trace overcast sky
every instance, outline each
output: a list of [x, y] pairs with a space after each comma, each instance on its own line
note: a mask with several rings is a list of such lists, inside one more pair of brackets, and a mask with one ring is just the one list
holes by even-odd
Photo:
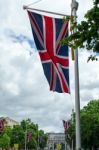
[[[29, 4], [36, 1], [33, 0], [0, 0], [0, 116], [9, 117], [16, 120], [16, 121], [20, 121], [29, 117], [34, 123], [38, 123], [40, 128], [45, 130], [47, 132], [63, 132], [63, 128], [62, 119], [69, 119], [73, 108], [75, 109], [75, 101], [74, 97], [75, 93], [74, 86], [74, 62], [71, 61], [71, 54], [70, 57], [70, 86], [71, 94], [59, 94], [55, 92], [50, 92], [48, 84], [43, 73], [42, 67], [32, 37], [31, 29], [30, 24], [26, 11], [22, 9], [23, 5]], [[87, 104], [90, 100], [99, 98], [99, 62], [91, 62], [87, 63], [87, 59], [90, 54], [83, 49], [79, 54], [79, 67], [80, 89], [80, 98], [81, 108]], [[38, 3], [31, 7], [33, 7], [56, 12], [61, 13], [70, 14], [70, 6], [71, 0], [43, 0]], [[82, 2], [79, 0], [78, 21], [81, 21], [86, 11], [91, 8], [92, 4], [91, 0], [83, 0]]]

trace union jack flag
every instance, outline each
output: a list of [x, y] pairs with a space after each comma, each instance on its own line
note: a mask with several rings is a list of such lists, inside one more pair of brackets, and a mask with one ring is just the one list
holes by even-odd
[[27, 135], [28, 142], [32, 140], [32, 132], [28, 132]]
[[65, 132], [66, 132], [67, 129], [68, 131], [69, 126], [69, 122], [64, 120], [63, 119], [63, 124]]
[[0, 135], [3, 131], [4, 127], [4, 120], [2, 119], [0, 119]]
[[28, 13], [30, 20], [31, 25], [35, 43], [43, 66], [44, 73], [50, 86], [50, 90], [55, 91], [61, 93], [66, 92], [64, 93], [69, 93], [69, 67], [68, 46], [66, 45], [61, 45], [60, 41], [68, 35], [68, 21], [66, 22], [62, 20], [64, 19], [54, 18], [37, 14], [33, 12], [28, 11]]

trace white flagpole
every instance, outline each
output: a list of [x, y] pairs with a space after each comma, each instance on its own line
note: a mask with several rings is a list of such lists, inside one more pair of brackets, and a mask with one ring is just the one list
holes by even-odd
[[[79, 87], [79, 73], [78, 58], [78, 49], [76, 49], [75, 52], [75, 65], [74, 63], [75, 67], [74, 70], [75, 68], [75, 104], [76, 118], [76, 150], [82, 149], [81, 148], [81, 141], [80, 126], [80, 102]], [[74, 32], [76, 32], [77, 28], [76, 30], [77, 18], [76, 12], [78, 8], [78, 2], [75, 1], [77, 0], [72, 0], [71, 8], [72, 14], [70, 15], [74, 16], [74, 20], [75, 26]]]

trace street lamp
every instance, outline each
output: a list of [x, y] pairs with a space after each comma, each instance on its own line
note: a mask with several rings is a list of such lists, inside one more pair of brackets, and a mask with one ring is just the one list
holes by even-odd
[[26, 126], [25, 133], [25, 150], [27, 149], [27, 122], [25, 122]]
[[39, 135], [38, 128], [38, 124], [37, 126], [37, 150], [39, 149]]

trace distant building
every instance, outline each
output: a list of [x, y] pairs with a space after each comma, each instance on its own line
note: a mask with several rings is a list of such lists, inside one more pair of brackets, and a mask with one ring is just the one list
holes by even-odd
[[61, 150], [63, 150], [67, 149], [67, 146], [65, 140], [65, 134], [63, 133], [48, 133], [48, 140], [46, 150], [57, 150], [59, 146]]
[[13, 127], [14, 125], [18, 125], [19, 123], [16, 121], [8, 117], [0, 117], [0, 120], [3, 120], [4, 122], [4, 126], [8, 126]]

